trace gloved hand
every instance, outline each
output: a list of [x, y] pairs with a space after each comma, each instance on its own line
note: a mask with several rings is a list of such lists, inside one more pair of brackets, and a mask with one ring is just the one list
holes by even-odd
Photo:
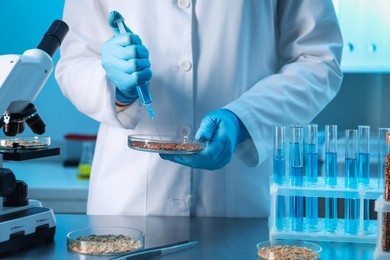
[[[131, 103], [138, 98], [136, 87], [151, 79], [152, 73], [150, 69], [149, 54], [147, 48], [143, 45], [139, 36], [133, 34], [129, 28], [124, 24], [122, 16], [118, 12], [114, 11], [109, 14], [108, 22], [115, 34], [112, 38], [103, 43], [101, 50], [102, 65], [106, 72], [107, 76], [116, 86], [116, 99], [122, 103]], [[122, 20], [124, 27], [127, 32], [120, 34], [118, 26], [116, 22], [118, 19]]]
[[200, 127], [195, 135], [195, 139], [209, 141], [208, 145], [201, 153], [190, 155], [174, 155], [160, 154], [160, 158], [188, 166], [190, 167], [211, 170], [220, 169], [230, 162], [237, 143], [244, 141], [249, 135], [244, 125], [234, 113], [226, 109], [220, 109], [208, 113], [202, 120]]

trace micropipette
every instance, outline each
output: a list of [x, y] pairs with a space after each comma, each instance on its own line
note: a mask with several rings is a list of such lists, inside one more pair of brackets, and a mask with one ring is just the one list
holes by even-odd
[[[149, 83], [147, 82], [143, 82], [143, 83], [139, 85], [138, 84], [136, 88], [141, 104], [146, 106], [150, 117], [152, 119], [154, 119], [154, 113], [151, 105], [152, 101], [152, 97], [150, 92], [149, 89]], [[127, 33], [127, 32], [124, 26], [124, 20], [125, 19], [121, 18], [115, 21], [117, 24], [120, 33]]]

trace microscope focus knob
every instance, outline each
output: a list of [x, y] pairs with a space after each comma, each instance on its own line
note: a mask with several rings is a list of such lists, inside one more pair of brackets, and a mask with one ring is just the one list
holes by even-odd
[[16, 186], [13, 192], [10, 194], [4, 197], [4, 206], [7, 207], [15, 207], [24, 206], [28, 205], [28, 199], [27, 194], [28, 196], [28, 190], [27, 185], [24, 181], [18, 180], [16, 182]]
[[0, 196], [7, 196], [11, 194], [14, 190], [16, 185], [16, 181], [15, 176], [11, 170], [6, 168], [0, 168]]

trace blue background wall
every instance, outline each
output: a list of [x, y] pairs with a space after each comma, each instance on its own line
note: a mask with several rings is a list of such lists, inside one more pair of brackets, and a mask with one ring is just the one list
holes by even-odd
[[[35, 48], [39, 43], [45, 33], [55, 19], [61, 19], [62, 15], [64, 0], [41, 0], [37, 1], [25, 0], [0, 0], [0, 55], [7, 54], [21, 54], [28, 49]], [[46, 136], [51, 136], [53, 145], [64, 146], [64, 135], [69, 133], [96, 134], [98, 127], [97, 122], [79, 112], [63, 95], [58, 85], [55, 80], [53, 72], [40, 94], [34, 103], [38, 109], [40, 115], [46, 124]], [[53, 58], [54, 65], [59, 60], [59, 51], [57, 51]], [[23, 135], [35, 135], [27, 127]], [[0, 135], [4, 135], [2, 131]]]

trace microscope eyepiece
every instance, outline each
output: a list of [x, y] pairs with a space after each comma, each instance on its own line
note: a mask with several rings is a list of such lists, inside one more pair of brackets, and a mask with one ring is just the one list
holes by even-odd
[[64, 22], [60, 20], [55, 20], [50, 27], [43, 37], [37, 48], [42, 50], [49, 54], [52, 57], [62, 42], [69, 30], [69, 29], [68, 25]]

